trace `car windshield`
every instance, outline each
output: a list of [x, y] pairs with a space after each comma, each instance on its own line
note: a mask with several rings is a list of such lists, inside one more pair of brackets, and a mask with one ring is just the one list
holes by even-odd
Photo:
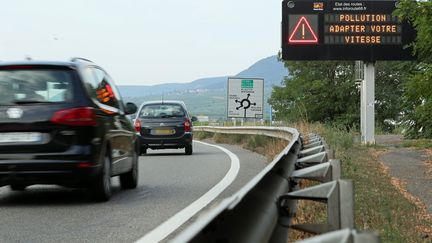
[[185, 113], [181, 105], [175, 104], [148, 104], [150, 105], [145, 105], [142, 109], [139, 115], [139, 118], [149, 119], [162, 118], [178, 118], [182, 117], [186, 114]]
[[4, 70], [0, 70], [0, 105], [26, 104], [41, 103], [46, 103], [67, 102], [72, 101], [73, 88], [72, 81], [72, 74], [70, 70], [31, 69], [8, 69]]

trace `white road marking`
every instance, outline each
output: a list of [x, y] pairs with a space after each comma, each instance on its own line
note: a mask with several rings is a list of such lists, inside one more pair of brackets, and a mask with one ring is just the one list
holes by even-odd
[[228, 150], [220, 146], [210, 144], [199, 141], [194, 141], [208, 146], [215, 147], [223, 151], [230, 157], [231, 163], [230, 169], [222, 180], [207, 192], [198, 199], [188, 206], [180, 211], [137, 241], [137, 243], [145, 243], [160, 242], [177, 229], [188, 220], [195, 215], [212, 201], [226, 189], [236, 178], [240, 168], [240, 163], [239, 159], [235, 154]]

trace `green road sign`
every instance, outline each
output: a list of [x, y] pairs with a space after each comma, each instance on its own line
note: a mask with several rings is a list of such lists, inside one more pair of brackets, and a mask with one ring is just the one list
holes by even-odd
[[253, 88], [254, 86], [254, 81], [252, 80], [242, 80], [241, 84], [241, 88]]

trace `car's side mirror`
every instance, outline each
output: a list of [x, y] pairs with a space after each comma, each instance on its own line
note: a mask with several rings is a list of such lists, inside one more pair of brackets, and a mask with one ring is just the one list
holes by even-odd
[[136, 113], [138, 108], [137, 107], [134, 103], [130, 102], [126, 103], [126, 111], [125, 111], [127, 115]]
[[197, 117], [193, 116], [192, 115], [191, 121], [193, 122], [198, 121]]

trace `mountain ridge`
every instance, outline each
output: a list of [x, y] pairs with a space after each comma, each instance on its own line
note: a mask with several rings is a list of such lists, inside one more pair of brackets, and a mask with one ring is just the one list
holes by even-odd
[[120, 91], [124, 97], [131, 97], [150, 96], [164, 94], [168, 94], [171, 92], [180, 90], [182, 91], [186, 90], [207, 89], [226, 89], [226, 85], [228, 77], [257, 78], [265, 78], [265, 87], [270, 87], [273, 85], [279, 85], [284, 76], [288, 75], [287, 71], [277, 59], [277, 56], [269, 56], [271, 57], [263, 58], [246, 69], [233, 76], [222, 76], [201, 78], [187, 83], [170, 83], [151, 85], [119, 85]]
[[192, 114], [207, 115], [214, 119], [218, 119], [226, 117], [226, 107], [227, 81], [229, 77], [248, 78], [263, 78], [265, 83], [264, 87], [265, 113], [268, 113], [269, 107], [267, 100], [270, 96], [272, 87], [281, 85], [282, 80], [288, 75], [288, 70], [285, 68], [283, 63], [279, 61], [276, 54], [259, 60], [246, 69], [233, 76], [225, 76], [201, 78], [188, 83], [171, 83], [152, 85], [127, 85], [119, 86], [120, 92], [126, 101], [131, 101], [139, 104], [145, 101], [167, 99], [183, 100]]

